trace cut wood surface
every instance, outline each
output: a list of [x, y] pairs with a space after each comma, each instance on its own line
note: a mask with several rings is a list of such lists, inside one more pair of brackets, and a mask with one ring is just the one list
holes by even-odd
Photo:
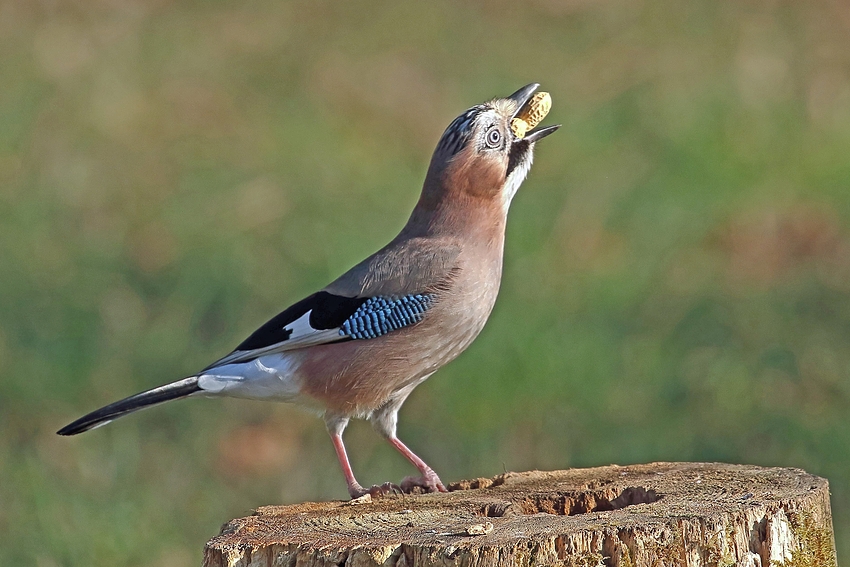
[[205, 546], [204, 567], [453, 566], [533, 566], [544, 565], [630, 567], [649, 566], [836, 567], [828, 482], [798, 469], [705, 463], [655, 463], [646, 465], [616, 466], [547, 472], [509, 473], [492, 478], [453, 483], [448, 494], [396, 495], [371, 501], [327, 502], [262, 507], [252, 516], [231, 521]]

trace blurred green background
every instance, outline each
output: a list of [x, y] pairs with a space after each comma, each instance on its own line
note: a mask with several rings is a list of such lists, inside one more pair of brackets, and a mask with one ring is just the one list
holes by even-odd
[[[432, 149], [446, 125], [468, 106], [537, 80], [554, 98], [548, 122], [565, 126], [538, 147], [536, 165], [510, 211], [503, 288], [489, 326], [467, 353], [415, 391], [401, 414], [400, 435], [448, 481], [526, 469], [695, 460], [801, 467], [830, 479], [840, 557], [850, 554], [850, 9], [839, 1], [536, 0], [532, 2], [130, 1], [4, 0], [0, 10], [0, 565], [60, 566], [179, 566], [200, 564], [202, 545], [226, 521], [261, 505], [347, 497], [322, 421], [287, 406], [232, 400], [190, 400], [143, 412], [81, 437], [59, 438], [54, 431], [84, 413], [123, 396], [187, 375], [224, 354], [270, 316], [323, 285], [395, 235], [415, 202]], [[346, 433], [355, 471], [364, 484], [399, 479], [414, 471], [365, 424], [357, 422]]]

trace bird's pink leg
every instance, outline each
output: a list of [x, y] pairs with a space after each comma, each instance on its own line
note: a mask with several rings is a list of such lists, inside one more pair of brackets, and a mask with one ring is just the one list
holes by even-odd
[[353, 498], [357, 498], [369, 494], [374, 498], [379, 498], [391, 493], [401, 492], [401, 488], [393, 483], [386, 483], [382, 485], [375, 485], [368, 489], [363, 488], [357, 481], [353, 473], [342, 438], [341, 432], [332, 432], [331, 436], [337, 457], [345, 478], [349, 494]]
[[346, 481], [349, 493], [352, 498], [357, 498], [369, 492], [359, 484], [354, 476], [343, 441], [341, 433], [333, 433], [331, 436], [335, 451]]
[[419, 457], [408, 448], [403, 442], [393, 435], [387, 438], [389, 442], [417, 468], [423, 476], [421, 479], [417, 479], [408, 477], [402, 483], [402, 489], [406, 490], [413, 486], [420, 486], [432, 492], [447, 492], [447, 490], [433, 469]]

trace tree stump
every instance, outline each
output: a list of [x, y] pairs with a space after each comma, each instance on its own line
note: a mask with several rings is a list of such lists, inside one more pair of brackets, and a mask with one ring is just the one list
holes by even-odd
[[827, 481], [797, 469], [705, 463], [656, 463], [646, 465], [616, 466], [548, 472], [509, 473], [492, 478], [454, 483], [447, 494], [397, 495], [372, 501], [332, 502], [262, 507], [252, 516], [231, 521], [205, 546], [204, 567], [457, 566], [516, 566], [637, 567], [642, 566], [837, 567]]

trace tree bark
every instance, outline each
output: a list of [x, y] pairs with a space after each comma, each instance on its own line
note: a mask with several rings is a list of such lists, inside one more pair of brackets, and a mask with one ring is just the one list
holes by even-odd
[[655, 463], [646, 465], [616, 466], [548, 472], [509, 473], [492, 478], [451, 484], [449, 494], [399, 495], [368, 501], [307, 503], [295, 505], [261, 507], [254, 515], [229, 522], [205, 547], [204, 567], [457, 566], [481, 567], [553, 565], [583, 567], [697, 566], [730, 567], [837, 567], [827, 481], [798, 469], [705, 463]]

